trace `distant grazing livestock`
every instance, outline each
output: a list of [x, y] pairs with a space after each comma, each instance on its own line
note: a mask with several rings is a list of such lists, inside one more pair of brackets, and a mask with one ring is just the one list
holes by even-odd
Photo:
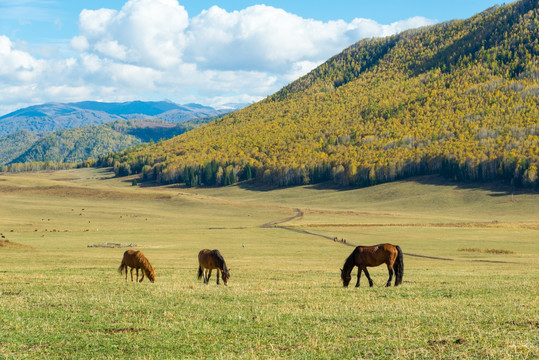
[[362, 270], [365, 274], [372, 288], [373, 282], [366, 268], [378, 266], [384, 263], [386, 264], [389, 272], [389, 278], [385, 287], [391, 286], [393, 271], [395, 272], [395, 287], [402, 283], [403, 271], [403, 252], [399, 246], [388, 244], [381, 244], [372, 246], [357, 246], [346, 260], [341, 271], [341, 278], [343, 282], [343, 286], [347, 287], [351, 279], [351, 272], [355, 265], [358, 269], [356, 288], [360, 286], [360, 278]]
[[141, 269], [142, 275], [140, 282], [142, 282], [145, 274], [153, 284], [155, 280], [155, 271], [147, 259], [142, 252], [138, 251], [131, 250], [127, 250], [124, 254], [123, 259], [119, 268], [117, 269], [120, 274], [125, 270], [125, 278], [127, 282], [127, 268], [130, 267], [131, 281], [133, 281], [133, 270], [136, 269], [136, 281], [139, 282], [139, 269]]
[[217, 269], [217, 284], [219, 284], [219, 274], [221, 273], [224, 284], [227, 286], [230, 275], [229, 269], [227, 267], [224, 259], [218, 250], [203, 249], [199, 252], [198, 257], [199, 261], [198, 278], [199, 279], [203, 277], [204, 279], [204, 283], [208, 285], [212, 270], [213, 269]]

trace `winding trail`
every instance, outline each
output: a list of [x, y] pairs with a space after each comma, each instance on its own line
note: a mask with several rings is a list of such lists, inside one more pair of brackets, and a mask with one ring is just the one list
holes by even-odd
[[302, 211], [298, 208], [295, 209], [297, 215], [280, 220], [273, 221], [260, 225], [261, 228], [273, 228], [277, 227], [281, 228], [285, 228], [287, 227], [279, 226], [279, 224], [285, 223], [298, 218], [302, 218], [304, 216], [304, 212]]
[[[300, 208], [295, 208], [296, 213], [295, 215], [281, 220], [277, 220], [273, 221], [260, 225], [260, 228], [277, 228], [298, 233], [307, 235], [314, 236], [334, 241], [334, 238], [326, 235], [319, 234], [306, 230], [288, 226], [280, 225], [288, 222], [293, 220], [302, 218], [304, 215], [304, 213]], [[410, 253], [403, 253], [404, 255], [414, 257], [438, 260], [445, 261], [454, 261], [457, 259], [439, 257]], [[505, 263], [507, 264], [516, 262], [503, 261], [489, 260], [481, 260], [460, 260], [463, 261], [479, 262], [490, 263]], [[354, 247], [354, 248], [359, 245], [348, 242], [335, 241], [343, 245]]]

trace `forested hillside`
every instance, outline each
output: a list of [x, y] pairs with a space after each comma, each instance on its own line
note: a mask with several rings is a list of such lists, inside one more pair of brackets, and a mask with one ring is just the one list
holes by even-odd
[[27, 130], [21, 130], [0, 138], [0, 165], [6, 164], [10, 162], [21, 155], [31, 147], [35, 142], [39, 140], [39, 135]]
[[409, 31], [387, 38], [361, 40], [300, 79], [263, 101], [168, 141], [100, 158], [98, 165], [115, 167], [117, 174], [142, 173], [145, 179], [154, 179], [161, 183], [184, 182], [188, 185], [225, 185], [253, 177], [264, 183], [283, 186], [331, 181], [339, 185], [369, 185], [422, 174], [439, 173], [458, 180], [475, 181], [505, 180], [519, 186], [538, 187], [539, 139], [539, 33], [538, 0], [523, 0], [505, 6], [491, 8], [471, 18]]
[[122, 120], [100, 125], [95, 125], [73, 129], [59, 130], [39, 135], [28, 131], [20, 131], [0, 139], [0, 165], [9, 165], [2, 167], [3, 171], [38, 170], [43, 168], [68, 167], [74, 167], [74, 163], [87, 162], [100, 156], [119, 151], [147, 142], [156, 142], [174, 137], [216, 118], [204, 118], [178, 123], [171, 123], [160, 120]]

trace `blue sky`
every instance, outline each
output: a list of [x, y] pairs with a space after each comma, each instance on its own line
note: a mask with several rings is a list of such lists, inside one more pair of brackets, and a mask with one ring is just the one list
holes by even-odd
[[0, 0], [0, 84], [0, 115], [21, 107], [47, 102], [64, 102], [86, 100], [116, 101], [169, 99], [178, 103], [197, 102], [215, 106], [226, 103], [256, 101], [272, 93], [310, 70], [341, 50], [364, 37], [385, 36], [411, 28], [453, 19], [466, 18], [501, 2], [490, 0], [455, 0], [451, 1], [397, 0], [267, 1], [143, 0]]

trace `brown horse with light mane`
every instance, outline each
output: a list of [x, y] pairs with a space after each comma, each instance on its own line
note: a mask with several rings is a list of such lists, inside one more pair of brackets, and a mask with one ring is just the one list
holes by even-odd
[[217, 269], [217, 283], [219, 286], [219, 274], [221, 273], [224, 284], [227, 286], [230, 275], [229, 269], [227, 267], [224, 259], [220, 253], [217, 249], [214, 250], [204, 249], [199, 252], [198, 256], [199, 264], [198, 275], [198, 279], [204, 277], [204, 284], [208, 284], [211, 275], [212, 269]]
[[136, 269], [136, 279], [139, 283], [139, 269], [141, 269], [142, 275], [140, 282], [142, 282], [145, 274], [152, 283], [155, 281], [155, 271], [148, 260], [141, 251], [127, 250], [124, 254], [123, 259], [119, 268], [118, 267], [118, 272], [121, 274], [125, 268], [125, 278], [127, 282], [127, 275], [128, 267], [130, 267], [131, 281], [133, 281], [133, 270]]
[[393, 272], [395, 272], [395, 287], [402, 283], [403, 271], [403, 252], [399, 246], [388, 244], [381, 244], [372, 246], [357, 246], [346, 260], [341, 271], [341, 278], [343, 282], [343, 286], [347, 287], [351, 279], [351, 272], [355, 265], [358, 267], [357, 282], [355, 286], [359, 288], [361, 272], [364, 272], [369, 282], [370, 287], [374, 286], [367, 269], [367, 267], [374, 267], [386, 263], [389, 273], [389, 278], [385, 287], [391, 286]]

